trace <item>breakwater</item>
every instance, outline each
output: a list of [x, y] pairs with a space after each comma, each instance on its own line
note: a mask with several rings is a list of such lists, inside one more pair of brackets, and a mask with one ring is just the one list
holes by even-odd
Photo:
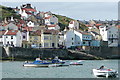
[[13, 57], [16, 59], [20, 60], [21, 59], [32, 59], [32, 60], [36, 58], [37, 57], [41, 57], [43, 59], [51, 59], [55, 57], [56, 56], [57, 56], [61, 59], [71, 60], [72, 58], [72, 60], [79, 59], [105, 59], [118, 58], [120, 57], [119, 55], [120, 49], [118, 48], [104, 48], [106, 47], [98, 48], [90, 48], [90, 50], [86, 51], [71, 50], [67, 49], [47, 49], [43, 48], [37, 49], [29, 48], [13, 47], [5, 48], [1, 47], [2, 49], [2, 58]]

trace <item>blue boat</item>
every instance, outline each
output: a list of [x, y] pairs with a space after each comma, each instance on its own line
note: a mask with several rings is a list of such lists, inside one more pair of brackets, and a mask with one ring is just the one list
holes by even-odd
[[23, 65], [25, 67], [48, 67], [49, 65], [50, 63], [51, 65], [51, 62], [43, 61], [45, 60], [40, 60], [40, 58], [35, 58], [37, 59], [33, 62], [30, 62], [30, 63], [26, 61], [25, 62]]
[[26, 62], [22, 65], [25, 67], [49, 67], [49, 65], [54, 64], [64, 64], [65, 62], [59, 59], [57, 58], [59, 57], [55, 57], [52, 61], [41, 60], [40, 58], [36, 58], [36, 60], [35, 61], [30, 63], [28, 61], [24, 61]]

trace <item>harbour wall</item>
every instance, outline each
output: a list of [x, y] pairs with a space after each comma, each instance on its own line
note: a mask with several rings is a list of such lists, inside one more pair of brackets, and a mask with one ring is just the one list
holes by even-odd
[[120, 48], [116, 47], [110, 47], [112, 48], [104, 47], [98, 47], [90, 48], [90, 49], [86, 51], [82, 51], [76, 50], [71, 51], [67, 49], [47, 49], [43, 48], [39, 49], [28, 48], [14, 47], [5, 48], [1, 47], [2, 53], [1, 53], [3, 58], [9, 57], [13, 57], [17, 59], [35, 59], [37, 57], [41, 57], [43, 59], [51, 59], [55, 57], [56, 56], [57, 56], [61, 59], [103, 59], [101, 58], [110, 59], [114, 59], [118, 58], [116, 59], [120, 58]]

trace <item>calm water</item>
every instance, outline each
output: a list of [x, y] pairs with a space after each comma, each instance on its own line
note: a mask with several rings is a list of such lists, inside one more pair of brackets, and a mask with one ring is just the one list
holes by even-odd
[[94, 78], [94, 75], [92, 73], [92, 69], [94, 68], [98, 68], [102, 65], [104, 65], [108, 67], [113, 69], [118, 70], [118, 60], [85, 60], [83, 63], [83, 65], [73, 66], [60, 67], [56, 67], [42, 68], [44, 67], [40, 68], [42, 67], [37, 68], [33, 67], [24, 67], [22, 66], [23, 62], [19, 61], [12, 61], [14, 62], [6, 61], [0, 62], [1, 65], [2, 63], [2, 77], [5, 78]]

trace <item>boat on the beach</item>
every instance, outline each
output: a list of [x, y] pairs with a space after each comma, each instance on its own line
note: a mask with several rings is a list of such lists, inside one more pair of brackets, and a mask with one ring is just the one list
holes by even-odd
[[70, 62], [70, 65], [83, 65], [83, 60], [79, 60], [79, 61]]
[[116, 70], [105, 68], [101, 69], [93, 69], [93, 74], [97, 77], [107, 77], [105, 78], [112, 77], [116, 77], [118, 73], [117, 72]]

